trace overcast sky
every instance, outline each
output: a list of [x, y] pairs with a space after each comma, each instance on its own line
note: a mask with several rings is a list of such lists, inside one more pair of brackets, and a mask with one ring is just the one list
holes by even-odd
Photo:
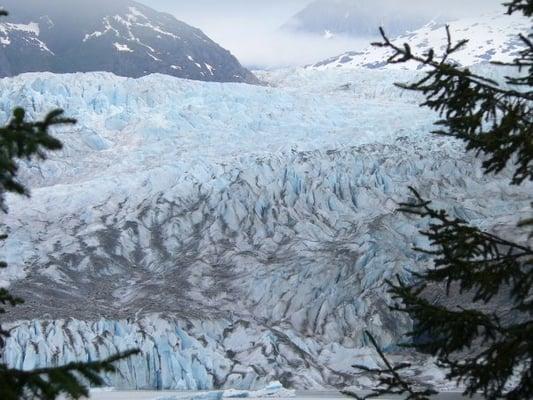
[[170, 12], [179, 19], [201, 29], [214, 40], [237, 56], [243, 65], [255, 67], [272, 67], [307, 64], [342, 52], [354, 45], [344, 42], [336, 44], [328, 43], [324, 46], [324, 41], [318, 38], [295, 36], [280, 32], [278, 28], [312, 1], [308, 0], [141, 0], [146, 4], [162, 11]]
[[[314, 63], [328, 57], [336, 55], [348, 50], [356, 50], [367, 45], [373, 39], [361, 40], [342, 38], [329, 41], [307, 35], [292, 35], [281, 32], [277, 29], [292, 16], [309, 4], [312, 0], [136, 0], [160, 11], [168, 12], [185, 22], [201, 29], [215, 41], [232, 52], [245, 66], [274, 67]], [[431, 3], [431, 7], [443, 7], [448, 13], [451, 9], [458, 16], [479, 14], [501, 9], [502, 0], [389, 0], [396, 5], [401, 2], [414, 11]]]

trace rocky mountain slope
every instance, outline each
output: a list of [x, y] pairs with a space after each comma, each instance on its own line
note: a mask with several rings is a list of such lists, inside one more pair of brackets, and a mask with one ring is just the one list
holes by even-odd
[[[524, 46], [517, 35], [529, 32], [531, 28], [529, 19], [516, 15], [492, 14], [480, 17], [465, 18], [449, 23], [452, 39], [455, 43], [463, 39], [469, 39], [469, 43], [451, 57], [452, 61], [464, 66], [469, 66], [486, 63], [493, 61], [510, 62], [516, 57], [517, 53]], [[349, 52], [320, 62], [310, 67], [318, 69], [342, 68], [351, 69], [365, 68], [408, 69], [417, 69], [421, 67], [418, 63], [388, 64], [386, 62], [392, 52], [388, 49], [369, 46], [366, 50], [358, 52]], [[444, 53], [447, 44], [445, 25], [435, 22], [431, 22], [422, 28], [396, 38], [394, 42], [401, 46], [405, 43], [409, 43], [414, 52], [422, 54], [430, 48], [434, 49], [437, 55]], [[392, 31], [387, 31], [389, 37], [394, 38]]]
[[45, 71], [60, 73], [98, 71], [106, 71], [128, 77], [138, 77], [153, 73], [162, 73], [183, 78], [206, 81], [258, 83], [254, 75], [240, 65], [237, 59], [206, 36], [203, 32], [180, 21], [168, 14], [158, 12], [135, 1], [125, 0], [108, 1], [60, 0], [41, 1], [37, 0], [4, 0], [1, 5], [10, 12], [10, 17], [0, 20], [0, 76], [11, 76], [26, 72]]
[[145, 353], [120, 365], [120, 375], [108, 376], [108, 383], [116, 387], [197, 389], [219, 387], [259, 387], [278, 379], [287, 387], [312, 388], [357, 384], [351, 365], [355, 363], [374, 365], [374, 355], [366, 346], [362, 331], [369, 329], [388, 350], [402, 339], [411, 322], [388, 311], [391, 300], [383, 280], [427, 266], [429, 260], [411, 248], [426, 245], [417, 233], [424, 222], [396, 211], [398, 202], [407, 200], [409, 184], [458, 216], [486, 228], [508, 229], [529, 207], [531, 186], [509, 187], [506, 174], [495, 178], [481, 174], [480, 160], [464, 153], [462, 144], [429, 135], [435, 115], [419, 107], [420, 98], [393, 88], [393, 82], [414, 79], [412, 71], [307, 70], [262, 75], [273, 87], [188, 81], [158, 74], [132, 80], [105, 73], [73, 74], [28, 74], [0, 81], [0, 114], [3, 119], [16, 104], [26, 107], [34, 118], [53, 107], [63, 107], [79, 124], [56, 132], [66, 147], [43, 164], [24, 164], [23, 177], [33, 190], [31, 200], [8, 196], [9, 213], [3, 220], [10, 238], [0, 244], [9, 269], [0, 271], [1, 282], [28, 301], [8, 314], [13, 328], [4, 356], [10, 365], [25, 368], [101, 357], [123, 348], [140, 347]]

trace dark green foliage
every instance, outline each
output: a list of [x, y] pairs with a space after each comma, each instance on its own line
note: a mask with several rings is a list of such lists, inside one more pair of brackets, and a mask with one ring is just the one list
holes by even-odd
[[[389, 58], [388, 63], [400, 63], [408, 61], [415, 61], [428, 65], [431, 69], [424, 78], [413, 84], [398, 84], [400, 88], [421, 92], [427, 100], [422, 105], [438, 112], [442, 119], [435, 124], [440, 128], [433, 133], [454, 137], [465, 141], [467, 150], [473, 150], [485, 156], [484, 166], [486, 173], [497, 173], [502, 171], [511, 160], [516, 166], [512, 184], [521, 184], [525, 179], [533, 180], [533, 112], [531, 106], [533, 99], [533, 92], [501, 88], [496, 82], [473, 73], [467, 68], [459, 68], [449, 61], [450, 56], [462, 48], [468, 41], [464, 39], [453, 45], [448, 28], [447, 26], [448, 44], [444, 56], [436, 61], [434, 50], [429, 50], [425, 55], [415, 55], [408, 44], [398, 47], [390, 41], [381, 29], [383, 41], [374, 45], [394, 49], [394, 54]], [[527, 45], [520, 58], [513, 65], [523, 68], [530, 66], [528, 75], [522, 77], [506, 79], [509, 85], [516, 85], [518, 81], [525, 85], [532, 79], [533, 64], [528, 59], [533, 59], [533, 48], [529, 39], [522, 35], [521, 40]]]
[[0, 398], [4, 400], [31, 399], [37, 399], [52, 400], [57, 398], [61, 394], [65, 394], [75, 399], [89, 395], [87, 388], [79, 379], [83, 378], [89, 383], [94, 386], [101, 386], [104, 382], [99, 374], [103, 372], [117, 372], [113, 364], [120, 360], [131, 356], [138, 353], [136, 350], [120, 353], [104, 361], [98, 362], [84, 363], [80, 362], [70, 363], [64, 366], [55, 368], [46, 368], [29, 371], [23, 371], [11, 369], [7, 369], [4, 365], [0, 365]]
[[415, 275], [425, 282], [446, 282], [448, 294], [451, 286], [457, 282], [459, 286], [460, 293], [467, 292], [472, 293], [472, 301], [489, 303], [504, 287], [510, 287], [511, 300], [515, 302], [515, 309], [521, 311], [527, 311], [531, 305], [531, 300], [527, 300], [533, 285], [533, 275], [530, 268], [524, 266], [530, 266], [533, 259], [533, 251], [529, 247], [511, 242], [471, 226], [466, 221], [456, 218], [451, 218], [446, 211], [431, 209], [431, 202], [423, 200], [415, 190], [410, 188], [416, 198], [416, 203], [407, 203], [401, 205], [400, 211], [431, 219], [430, 227], [421, 233], [429, 239], [432, 246], [436, 246], [438, 250], [428, 250], [416, 248], [417, 251], [434, 256], [434, 268]]
[[[102, 361], [86, 363], [80, 362], [71, 363], [64, 366], [26, 371], [10, 369], [4, 364], [0, 364], [0, 399], [5, 400], [30, 399], [43, 399], [47, 400], [56, 399], [61, 393], [75, 399], [88, 395], [88, 390], [85, 382], [97, 386], [104, 383], [98, 373], [105, 372], [115, 372], [114, 363], [138, 353], [136, 349], [121, 353]], [[26, 121], [25, 112], [22, 108], [16, 108], [13, 113], [13, 117], [7, 125], [0, 128], [0, 208], [3, 212], [7, 212], [4, 196], [8, 192], [29, 196], [28, 190], [17, 178], [19, 160], [46, 159], [46, 152], [62, 149], [62, 143], [48, 132], [55, 126], [76, 123], [74, 119], [64, 118], [62, 110], [55, 110], [49, 113], [42, 121], [32, 122]], [[7, 289], [0, 288], [0, 315], [7, 313], [6, 306], [15, 306], [24, 300], [11, 295]], [[5, 345], [5, 339], [9, 336], [9, 332], [0, 326], [0, 353]], [[7, 268], [6, 262], [0, 262], [0, 268]], [[7, 235], [1, 234], [0, 240], [5, 240]], [[0, 16], [8, 14], [4, 11], [0, 10]]]
[[[35, 122], [29, 122], [25, 120], [25, 113], [23, 109], [19, 108], [14, 110], [12, 120], [5, 126], [0, 128], [0, 208], [5, 214], [7, 211], [4, 196], [7, 191], [28, 196], [28, 189], [17, 180], [18, 164], [19, 159], [29, 160], [33, 158], [46, 159], [46, 151], [58, 150], [62, 147], [61, 142], [49, 134], [50, 127], [62, 124], [73, 124], [74, 120], [62, 118], [63, 111], [56, 110], [47, 115], [43, 121]], [[7, 289], [0, 288], [0, 314], [6, 314], [6, 306], [14, 306], [23, 303], [22, 299], [12, 296]], [[9, 333], [0, 327], [0, 349], [4, 347], [4, 342]], [[1, 260], [0, 268], [6, 268], [7, 264]], [[8, 236], [2, 233], [0, 240], [5, 240]]]
[[52, 151], [62, 149], [62, 143], [48, 133], [50, 128], [54, 126], [68, 124], [75, 124], [75, 120], [62, 117], [64, 111], [60, 110], [53, 111], [46, 116], [43, 121], [35, 122], [29, 122], [25, 120], [25, 111], [21, 108], [16, 108], [13, 113], [13, 117], [7, 126], [0, 128], [0, 208], [6, 213], [3, 195], [6, 192], [12, 192], [25, 195], [28, 195], [27, 189], [21, 183], [17, 181], [16, 177], [18, 170], [17, 159], [29, 159], [34, 158], [45, 159], [46, 155], [45, 151]]
[[[439, 365], [449, 370], [448, 378], [465, 383], [467, 387], [466, 394], [471, 395], [481, 391], [487, 399], [530, 399], [533, 395], [533, 250], [527, 246], [511, 242], [471, 226], [465, 221], [451, 217], [443, 210], [436, 210], [431, 207], [431, 202], [423, 200], [413, 188], [416, 202], [403, 205], [401, 210], [431, 220], [429, 228], [421, 233], [429, 239], [435, 250], [417, 250], [434, 256], [434, 267], [416, 275], [416, 284], [409, 285], [398, 279], [398, 283], [389, 282], [393, 298], [399, 302], [392, 310], [408, 313], [417, 323], [409, 336], [414, 338], [422, 336], [432, 338], [412, 346], [418, 350], [437, 356]], [[468, 306], [457, 306], [452, 308], [434, 303], [425, 295], [429, 288], [445, 284], [447, 297], [452, 296], [452, 291], [461, 295], [467, 294], [470, 301]], [[495, 304], [495, 298], [503, 294], [509, 300], [508, 317], [502, 313]], [[505, 389], [516, 373], [521, 381], [510, 390]]]
[[[54, 399], [60, 394], [65, 394], [76, 399], [89, 394], [85, 382], [95, 386], [103, 384], [102, 378], [97, 374], [101, 372], [115, 372], [114, 362], [138, 353], [134, 350], [116, 355], [100, 362], [84, 363], [72, 363], [65, 366], [28, 371], [23, 371], [7, 368], [5, 364], [0, 364], [0, 400], [31, 399]], [[59, 110], [52, 111], [42, 121], [34, 122], [26, 122], [24, 110], [19, 108], [14, 111], [12, 120], [5, 126], [0, 128], [0, 208], [7, 213], [4, 197], [6, 191], [28, 196], [28, 189], [17, 180], [18, 160], [46, 159], [46, 152], [61, 149], [61, 142], [49, 134], [50, 128], [54, 126], [75, 123], [73, 119], [62, 118], [63, 111]], [[11, 295], [8, 290], [1, 288], [0, 293], [0, 314], [6, 313], [6, 306], [15, 306], [24, 301]], [[2, 350], [9, 332], [0, 326], [0, 350]], [[7, 268], [6, 262], [0, 262], [0, 268]], [[5, 240], [7, 235], [1, 235], [0, 240]]]
[[519, 11], [523, 13], [524, 15], [529, 17], [533, 15], [533, 3], [529, 0], [514, 0], [503, 4], [505, 5], [504, 6], [508, 7], [508, 14], [512, 14], [514, 12]]
[[[480, 393], [487, 399], [529, 400], [533, 398], [533, 250], [530, 242], [533, 237], [533, 217], [522, 221], [515, 231], [515, 239], [502, 238], [471, 225], [466, 221], [451, 216], [444, 210], [435, 209], [411, 187], [415, 201], [401, 205], [401, 211], [429, 220], [429, 226], [420, 233], [430, 240], [431, 249], [416, 249], [434, 258], [434, 267], [419, 273], [414, 273], [412, 282], [388, 282], [395, 303], [391, 310], [408, 314], [414, 322], [414, 329], [407, 334], [412, 340], [408, 346], [436, 357], [438, 365], [448, 370], [447, 378], [465, 384], [465, 395]], [[518, 185], [533, 180], [533, 36], [531, 32], [520, 36], [524, 48], [509, 66], [515, 67], [518, 75], [506, 78], [505, 86], [456, 65], [450, 59], [467, 41], [452, 42], [448, 28], [448, 45], [443, 56], [437, 59], [433, 49], [421, 55], [414, 54], [408, 44], [398, 46], [391, 42], [382, 30], [383, 41], [374, 45], [392, 49], [391, 63], [414, 61], [430, 67], [423, 78], [413, 84], [398, 84], [402, 88], [419, 92], [426, 98], [423, 104], [441, 115], [436, 133], [465, 141], [466, 149], [482, 157], [485, 174], [496, 174], [506, 169], [512, 172], [511, 184]], [[413, 400], [426, 399], [427, 393], [412, 391], [412, 384], [398, 373], [406, 366], [393, 367], [378, 348], [387, 368], [380, 370], [361, 369], [376, 376], [380, 384], [373, 394], [406, 393]], [[533, 14], [533, 0], [516, 0], [506, 4], [509, 13], [520, 12], [531, 18]], [[443, 288], [446, 298], [436, 301], [430, 295], [435, 288]]]

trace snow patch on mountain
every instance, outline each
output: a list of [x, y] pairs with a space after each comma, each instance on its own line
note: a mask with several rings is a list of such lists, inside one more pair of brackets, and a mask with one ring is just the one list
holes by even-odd
[[[531, 28], [530, 19], [517, 14], [509, 16], [508, 15], [495, 14], [481, 17], [466, 18], [448, 23], [454, 43], [467, 38], [469, 42], [466, 46], [451, 56], [450, 60], [464, 66], [470, 66], [494, 61], [507, 62], [512, 62], [524, 45], [519, 38], [519, 34], [530, 32]], [[387, 64], [387, 59], [393, 54], [389, 48], [371, 47], [359, 52], [349, 52], [315, 64], [311, 68], [321, 69], [340, 68], [352, 69], [363, 68], [408, 69], [415, 70], [423, 67], [418, 63], [412, 62], [397, 64]], [[422, 54], [433, 48], [437, 57], [445, 52], [447, 41], [447, 37], [444, 24], [432, 22], [422, 28], [408, 34], [402, 35], [392, 41], [401, 48], [407, 42], [415, 53]]]
[[[3, 18], [0, 28], [0, 47], [1, 53], [0, 76], [12, 76], [20, 73], [38, 71], [50, 71], [59, 73], [72, 72], [107, 71], [123, 76], [138, 77], [153, 73], [162, 73], [183, 78], [212, 81], [246, 82], [256, 84], [260, 82], [249, 71], [242, 67], [236, 58], [206, 36], [203, 32], [180, 21], [169, 14], [161, 13], [134, 1], [127, 0], [110, 2], [103, 0], [95, 0], [90, 3], [84, 0], [71, 0], [67, 9], [59, 0], [44, 4], [41, 0], [5, 0], [3, 5], [10, 11], [10, 15]], [[198, 65], [189, 63], [185, 55], [193, 55]], [[76, 16], [71, 15], [71, 10], [76, 10]], [[74, 17], [77, 23], [71, 23]], [[209, 69], [207, 64], [214, 68]]]
[[2, 47], [6, 47], [12, 44], [11, 34], [16, 33], [21, 33], [26, 34], [25, 39], [26, 43], [30, 45], [35, 45], [42, 51], [47, 52], [53, 55], [54, 54], [43, 41], [39, 38], [40, 32], [39, 23], [31, 22], [26, 24], [4, 23], [0, 23], [0, 43]]
[[123, 44], [122, 44], [115, 42], [114, 44], [115, 48], [119, 51], [133, 52], [127, 45]]

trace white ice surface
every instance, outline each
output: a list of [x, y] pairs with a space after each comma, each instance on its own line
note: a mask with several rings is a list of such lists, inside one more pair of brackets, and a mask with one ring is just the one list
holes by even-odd
[[[410, 321], [389, 314], [390, 299], [383, 281], [412, 268], [422, 268], [430, 262], [411, 248], [426, 245], [417, 232], [423, 222], [396, 212], [398, 202], [407, 199], [410, 184], [457, 215], [483, 227], [508, 230], [529, 206], [531, 187], [510, 188], [508, 171], [497, 177], [482, 176], [479, 159], [464, 154], [462, 144], [429, 135], [436, 116], [417, 105], [421, 99], [393, 87], [393, 82], [414, 79], [412, 71], [330, 71], [296, 70], [261, 74], [272, 87], [194, 82], [158, 75], [132, 80], [103, 73], [63, 75], [31, 74], [0, 80], [0, 117], [6, 119], [14, 106], [24, 106], [34, 119], [54, 107], [64, 108], [67, 115], [78, 119], [78, 125], [55, 132], [66, 146], [44, 163], [22, 165], [23, 180], [33, 188], [31, 200], [9, 196], [9, 239], [0, 245], [10, 268], [0, 271], [2, 285], [33, 282], [33, 301], [45, 322], [23, 321], [15, 324], [4, 355], [11, 366], [30, 368], [82, 359], [94, 359], [133, 347], [141, 347], [144, 355], [119, 363], [120, 374], [106, 377], [107, 383], [118, 388], [170, 389], [261, 388], [274, 379], [296, 388], [316, 388], [365, 383], [352, 377], [351, 363], [375, 366], [376, 356], [366, 345], [362, 332], [369, 329], [386, 348], [402, 339]], [[52, 288], [61, 306], [55, 307], [46, 291]]]

